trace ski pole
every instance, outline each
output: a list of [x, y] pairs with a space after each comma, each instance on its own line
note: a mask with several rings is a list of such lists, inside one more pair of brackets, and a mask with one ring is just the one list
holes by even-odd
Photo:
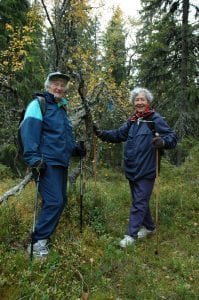
[[[80, 231], [82, 234], [83, 220], [83, 158], [81, 155], [80, 162]], [[83, 149], [84, 145], [84, 141], [80, 141], [80, 145]]]
[[156, 214], [155, 212], [156, 223], [156, 247], [155, 254], [158, 254], [159, 243], [158, 238], [158, 218], [159, 202], [159, 150], [157, 147], [156, 152], [156, 206], [155, 204], [156, 208]]
[[35, 192], [34, 205], [33, 222], [32, 228], [31, 241], [30, 258], [31, 262], [33, 258], [33, 251], [34, 237], [36, 221], [37, 210], [38, 202], [38, 198], [39, 190], [38, 192], [39, 184], [40, 173], [38, 173], [36, 178], [35, 181], [36, 188]]

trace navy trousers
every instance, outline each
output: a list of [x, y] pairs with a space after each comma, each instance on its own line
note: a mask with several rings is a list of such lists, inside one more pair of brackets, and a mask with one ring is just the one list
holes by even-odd
[[42, 204], [40, 212], [38, 217], [38, 221], [35, 227], [34, 239], [35, 241], [43, 239], [48, 239], [54, 231], [58, 223], [63, 210], [66, 204], [67, 200], [66, 190], [67, 186], [67, 178], [68, 172], [67, 168], [60, 166], [54, 166], [48, 165], [44, 175], [40, 177], [39, 188], [39, 192], [42, 198]]
[[141, 227], [141, 226], [145, 226], [148, 230], [153, 230], [155, 229], [155, 225], [151, 216], [149, 205], [149, 203], [153, 188], [155, 179], [142, 179], [140, 180], [135, 182], [129, 181], [132, 197], [132, 205], [130, 211], [129, 223], [128, 228], [127, 234], [131, 236], [136, 238], [138, 232]]

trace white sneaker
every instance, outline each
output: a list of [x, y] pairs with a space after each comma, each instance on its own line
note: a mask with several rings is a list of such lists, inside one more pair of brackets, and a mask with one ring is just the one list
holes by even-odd
[[148, 229], [144, 227], [140, 229], [138, 233], [138, 239], [144, 238], [148, 235], [155, 233], [155, 229], [153, 230], [148, 230]]
[[128, 235], [126, 235], [125, 234], [124, 239], [121, 240], [119, 244], [120, 244], [120, 247], [124, 248], [128, 246], [133, 244], [135, 241], [136, 240], [132, 237]]
[[[43, 239], [45, 240], [39, 240], [35, 243], [33, 245], [33, 256], [37, 258], [45, 258], [48, 254], [47, 239]], [[27, 250], [30, 255], [31, 252], [31, 244], [29, 244]]]

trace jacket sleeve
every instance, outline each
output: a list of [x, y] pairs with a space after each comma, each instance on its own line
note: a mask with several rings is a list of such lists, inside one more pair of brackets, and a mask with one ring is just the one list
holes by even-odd
[[39, 104], [37, 100], [33, 100], [28, 106], [25, 113], [24, 119], [21, 125], [20, 131], [21, 133], [21, 137], [24, 149], [23, 156], [24, 160], [29, 166], [33, 166], [36, 163], [42, 159], [42, 155], [39, 150], [40, 143], [41, 139], [42, 127], [42, 119], [43, 119], [41, 111]]
[[102, 130], [100, 133], [100, 138], [103, 142], [104, 141], [112, 143], [118, 143], [126, 141], [128, 136], [129, 127], [128, 122], [125, 122], [120, 128], [112, 130]]
[[178, 139], [174, 131], [170, 128], [166, 122], [160, 114], [156, 113], [155, 116], [154, 120], [153, 120], [155, 124], [155, 129], [158, 134], [159, 132], [160, 137], [164, 140], [165, 145], [164, 148], [166, 149], [170, 149], [175, 148], [175, 147], [177, 143]]

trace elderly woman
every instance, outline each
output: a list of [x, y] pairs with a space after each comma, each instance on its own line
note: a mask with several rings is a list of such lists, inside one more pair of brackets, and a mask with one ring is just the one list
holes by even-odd
[[46, 92], [35, 95], [43, 98], [46, 112], [42, 112], [41, 105], [36, 97], [27, 107], [24, 119], [21, 125], [21, 137], [24, 149], [23, 157], [28, 166], [32, 167], [35, 180], [39, 179], [38, 189], [42, 198], [42, 205], [36, 226], [32, 238], [33, 247], [28, 246], [28, 253], [33, 249], [33, 255], [40, 258], [48, 254], [47, 241], [54, 231], [57, 225], [62, 212], [67, 201], [66, 193], [67, 171], [71, 154], [85, 156], [85, 150], [75, 143], [72, 131], [72, 127], [67, 115], [65, 107], [67, 101], [64, 97], [68, 84], [70, 78], [66, 75], [59, 72], [49, 74], [45, 82], [45, 86]]
[[150, 212], [149, 203], [153, 188], [156, 175], [156, 148], [161, 149], [170, 149], [175, 147], [177, 143], [177, 138], [174, 132], [169, 127], [161, 115], [154, 111], [150, 106], [153, 97], [150, 91], [144, 88], [134, 88], [131, 94], [131, 100], [134, 106], [134, 113], [120, 128], [113, 130], [104, 130], [100, 131], [94, 124], [94, 131], [101, 140], [113, 143], [126, 142], [124, 153], [124, 167], [126, 177], [129, 181], [133, 202], [130, 211], [130, 215], [127, 233], [120, 242], [120, 247], [125, 247], [134, 243], [137, 238], [142, 238], [155, 232], [155, 225]]

